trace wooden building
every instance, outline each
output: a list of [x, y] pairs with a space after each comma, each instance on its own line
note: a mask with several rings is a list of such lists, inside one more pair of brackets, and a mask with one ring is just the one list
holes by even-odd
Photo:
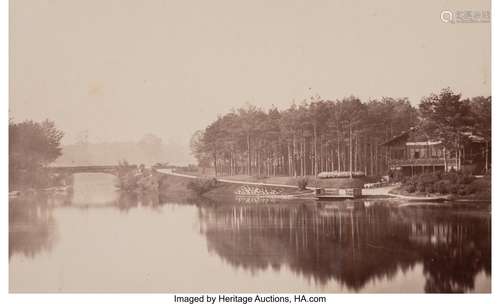
[[[398, 172], [405, 176], [409, 176], [426, 172], [445, 171], [445, 150], [441, 141], [429, 137], [424, 133], [413, 127], [383, 143], [382, 146], [387, 147], [387, 160], [389, 168], [392, 172]], [[485, 167], [485, 142], [483, 138], [469, 133], [462, 133], [464, 137], [463, 144], [460, 152], [446, 150], [446, 166], [448, 170], [460, 168], [476, 174], [483, 172]], [[457, 153], [460, 158], [457, 160]]]

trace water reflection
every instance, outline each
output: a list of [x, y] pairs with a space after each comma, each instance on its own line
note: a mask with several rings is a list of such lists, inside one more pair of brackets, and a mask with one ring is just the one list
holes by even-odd
[[119, 193], [114, 186], [117, 182], [117, 178], [111, 174], [93, 173], [80, 173], [74, 174], [73, 183], [73, 191], [71, 201], [72, 205], [83, 207], [93, 207], [100, 205], [113, 204], [118, 199]]
[[[114, 191], [112, 176], [75, 178], [74, 191], [64, 194], [42, 194], [14, 199], [9, 202], [9, 250], [11, 291], [138, 292], [194, 292], [280, 291], [327, 292], [490, 292], [491, 234], [489, 206], [441, 204], [405, 205], [392, 201], [316, 203], [309, 201], [280, 201], [269, 199], [258, 201], [212, 201], [196, 198], [184, 201], [165, 199], [157, 193], [129, 194]], [[37, 273], [44, 273], [44, 281], [39, 281]]]
[[14, 253], [19, 253], [29, 257], [33, 257], [39, 252], [45, 250], [49, 252], [56, 238], [56, 223], [51, 213], [52, 208], [48, 203], [46, 194], [38, 196], [31, 196], [20, 199], [19, 198], [11, 199], [9, 205], [9, 259]]
[[153, 192], [141, 193], [134, 193], [124, 192], [119, 194], [119, 197], [115, 203], [116, 207], [121, 211], [126, 212], [133, 208], [142, 207], [148, 207], [155, 210], [158, 210], [160, 203], [160, 196], [158, 192], [152, 191]]
[[323, 206], [304, 204], [224, 205], [213, 208], [201, 208], [200, 217], [203, 233], [207, 236], [209, 250], [215, 252], [232, 265], [253, 271], [271, 268], [276, 270], [287, 264], [295, 273], [323, 285], [332, 279], [339, 282], [350, 290], [359, 291], [372, 279], [390, 279], [400, 272], [404, 272], [422, 262], [426, 292], [465, 292], [475, 290], [474, 281], [477, 274], [483, 271], [489, 275], [491, 269], [490, 218], [483, 213], [463, 212], [422, 207], [390, 208], [385, 203], [373, 204], [367, 208], [363, 202], [353, 203], [339, 203]]

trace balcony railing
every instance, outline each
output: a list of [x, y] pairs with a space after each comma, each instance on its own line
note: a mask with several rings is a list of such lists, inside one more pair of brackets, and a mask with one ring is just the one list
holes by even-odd
[[[440, 166], [444, 166], [444, 159], [442, 158], [420, 158], [416, 159], [393, 159], [389, 160], [389, 166]], [[452, 165], [456, 162], [456, 158], [448, 158], [447, 161], [448, 165]]]

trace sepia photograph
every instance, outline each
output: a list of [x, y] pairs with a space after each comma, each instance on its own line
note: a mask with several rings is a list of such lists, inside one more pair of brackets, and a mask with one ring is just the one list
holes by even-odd
[[8, 245], [8, 294], [171, 293], [173, 303], [331, 303], [328, 294], [492, 293], [492, 177], [491, 0], [354, 1], [340, 0], [231, 0], [193, 1], [169, 0], [11, 0], [9, 4], [8, 169]]

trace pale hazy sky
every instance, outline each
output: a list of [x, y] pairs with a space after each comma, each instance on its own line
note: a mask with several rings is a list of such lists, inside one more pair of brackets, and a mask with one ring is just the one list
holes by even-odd
[[439, 17], [442, 10], [490, 10], [490, 1], [457, 1], [423, 0], [416, 1], [252, 0], [169, 1], [163, 0], [13, 0], [11, 4], [11, 51], [10, 115], [16, 120], [50, 118], [66, 132], [65, 143], [72, 143], [80, 131], [88, 130], [91, 141], [137, 140], [146, 133], [151, 132], [165, 139], [174, 138], [186, 142], [195, 130], [203, 128], [217, 116], [249, 102], [267, 109], [273, 104], [282, 109], [313, 94], [332, 99], [354, 94], [365, 100], [382, 96], [407, 97], [415, 104], [424, 96], [448, 86], [462, 92], [465, 96], [490, 95], [490, 24], [444, 24]]

